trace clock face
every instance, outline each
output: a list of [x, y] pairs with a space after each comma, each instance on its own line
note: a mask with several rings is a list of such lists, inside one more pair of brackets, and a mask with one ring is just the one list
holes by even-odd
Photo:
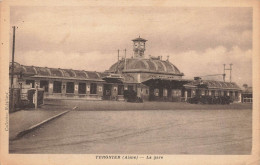
[[142, 41], [140, 44], [141, 49], [142, 48], [144, 48], [144, 43]]
[[137, 42], [134, 43], [134, 48], [138, 48], [138, 46], [139, 46]]
[[138, 48], [144, 49], [145, 45], [144, 42], [135, 42], [133, 46], [135, 49], [140, 49]]

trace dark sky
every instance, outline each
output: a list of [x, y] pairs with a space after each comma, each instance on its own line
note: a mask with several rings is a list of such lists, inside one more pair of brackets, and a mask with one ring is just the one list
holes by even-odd
[[148, 40], [145, 55], [162, 56], [164, 60], [169, 54], [170, 60], [187, 76], [183, 78], [190, 78], [197, 76], [223, 73], [223, 64], [233, 64], [233, 80], [240, 85], [245, 83], [252, 84], [252, 8], [229, 8], [225, 7], [221, 8], [197, 7], [190, 8], [172, 7], [11, 7], [11, 26], [15, 25], [19, 27], [16, 32], [16, 61], [25, 65], [29, 65], [53, 67], [103, 71], [109, 68], [117, 59], [117, 49], [127, 49], [127, 57], [131, 57], [133, 53], [131, 40], [139, 36]]

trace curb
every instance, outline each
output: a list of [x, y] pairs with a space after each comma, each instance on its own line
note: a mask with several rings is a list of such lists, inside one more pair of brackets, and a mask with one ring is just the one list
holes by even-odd
[[61, 113], [60, 113], [56, 115], [45, 120], [43, 120], [43, 121], [28, 128], [18, 133], [15, 138], [9, 140], [16, 140], [21, 137], [37, 128], [48, 122], [61, 116], [69, 112], [69, 110], [66, 111]]

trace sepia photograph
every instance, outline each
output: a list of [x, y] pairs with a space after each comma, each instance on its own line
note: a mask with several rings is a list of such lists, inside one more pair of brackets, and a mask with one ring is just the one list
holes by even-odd
[[54, 7], [11, 7], [11, 30], [13, 38], [13, 52], [10, 56], [10, 89], [12, 94], [10, 98], [10, 153], [117, 153], [140, 154], [251, 154], [252, 140], [252, 8], [186, 8], [118, 7], [114, 8]]
[[51, 154], [74, 154], [95, 155], [93, 159], [100, 160], [112, 159], [149, 160], [159, 161], [165, 159], [167, 155], [206, 155], [247, 156], [253, 154], [253, 113], [253, 104], [258, 101], [255, 97], [255, 87], [253, 71], [253, 7], [240, 6], [207, 6], [203, 7], [183, 6], [135, 6], [129, 5], [65, 6], [15, 5], [9, 7], [8, 48], [7, 61], [9, 68], [7, 68], [9, 90], [5, 94], [8, 117], [6, 124], [8, 143], [8, 154], [12, 155]]

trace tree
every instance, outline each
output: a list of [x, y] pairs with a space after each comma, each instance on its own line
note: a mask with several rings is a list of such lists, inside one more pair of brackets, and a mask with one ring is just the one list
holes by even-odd
[[248, 87], [248, 85], [247, 84], [243, 84], [243, 86], [246, 90]]

